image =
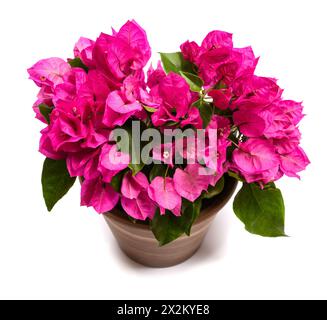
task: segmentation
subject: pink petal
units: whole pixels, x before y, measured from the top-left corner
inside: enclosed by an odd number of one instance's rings
[[[128,167],[129,163],[130,163],[130,159],[129,155],[124,153],[117,150],[117,145],[111,145],[107,144],[103,146],[102,151],[100,157],[100,164],[105,168],[112,171],[119,171],[123,170]]]
[[[71,68],[67,62],[59,58],[50,58],[41,60],[27,70],[30,76],[30,79],[34,80],[37,85],[42,86],[46,85],[53,87],[58,84],[63,83],[63,78],[65,74],[69,72]]]
[[[125,197],[129,199],[137,199],[142,190],[144,190],[148,188],[149,183],[146,176],[145,177],[144,173],[140,172],[135,176],[133,176],[131,172],[128,172],[124,177],[122,182],[121,191],[122,195]]]
[[[89,207],[91,206],[99,213],[104,213],[108,212],[114,208],[117,204],[119,200],[119,194],[114,191],[112,187],[108,184],[104,184],[100,179],[95,179],[93,180],[85,180],[82,185],[81,194],[81,205]]]
[[[210,182],[211,176],[206,175],[202,175],[201,168],[204,172],[204,168],[198,164],[194,164],[192,165],[188,165],[185,170],[177,169],[174,175],[174,184],[175,188],[179,195],[192,202],[194,202],[202,193],[202,191],[207,190],[208,186]]]
[[[272,144],[268,140],[258,139],[249,139],[247,142],[241,143],[239,149],[234,150],[233,155],[233,161],[239,169],[243,172],[254,174],[263,171],[278,167],[279,163],[279,159]]]
[[[173,179],[171,178],[156,177],[151,183],[148,189],[148,193],[150,198],[151,199],[158,204],[160,208],[171,210],[176,215],[180,215],[181,202],[181,198],[176,191],[173,183]]]
[[[243,110],[244,111],[237,111],[233,114],[234,124],[239,127],[241,133],[248,137],[258,137],[262,135],[265,129],[266,125],[264,119],[252,112],[247,111]]]
[[[307,167],[310,162],[307,156],[301,147],[297,147],[295,150],[288,154],[282,155],[281,156],[281,169],[287,176],[294,177],[298,177],[300,176],[296,173],[303,171]]]

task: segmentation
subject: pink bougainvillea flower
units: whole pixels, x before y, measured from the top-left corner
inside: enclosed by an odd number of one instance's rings
[[[155,204],[154,203],[149,197],[147,192],[145,191],[141,191],[137,199],[130,199],[123,197],[122,196],[121,203],[123,208],[127,214],[135,219],[140,220],[144,220],[148,219],[152,220],[155,214],[156,208]]]
[[[117,204],[119,200],[119,195],[110,185],[103,182],[100,178],[90,180],[84,180],[82,184],[81,193],[81,206],[93,207],[99,214],[105,213],[113,209]]]
[[[130,162],[130,158],[129,155],[117,150],[117,145],[104,144],[101,149],[100,159],[99,162],[98,169],[101,173],[103,177],[104,182],[110,183],[113,177],[118,173],[123,170],[127,168]]]
[[[119,32],[115,32],[112,36],[102,33],[95,43],[93,53],[93,59],[97,69],[101,70],[108,76],[121,83],[126,77],[143,68],[148,61],[151,55],[151,50],[144,30],[134,21],[129,21],[121,28]]]
[[[165,72],[162,67],[160,60],[157,65],[157,67],[155,70],[151,65],[147,73],[147,86],[151,89],[159,84],[166,76]]]
[[[277,104],[285,113],[287,115],[294,126],[298,125],[299,123],[303,118],[304,117],[303,112],[303,107],[302,103],[293,101],[291,100],[281,100],[283,101],[279,101]]]
[[[232,86],[235,81],[242,76],[253,75],[255,69],[258,61],[255,57],[251,47],[248,47],[239,49],[234,48],[230,51],[230,55],[226,60],[219,64],[217,66],[215,70],[217,75],[213,79],[221,84],[228,87]]]
[[[181,216],[181,207],[182,201],[181,197],[177,192],[174,186],[173,178],[167,177],[165,178],[161,177],[156,177],[151,183],[148,188],[148,194],[151,199],[159,206],[160,212],[164,216],[166,209],[171,211],[175,216]]]
[[[208,186],[210,182],[210,176],[204,175],[205,169],[201,165],[197,164],[193,164],[187,166],[185,170],[177,169],[175,172],[173,180],[174,180],[174,186],[178,194],[189,201],[194,202],[201,195],[203,191],[208,189]]]
[[[66,104],[71,102],[76,101],[77,97],[81,98],[81,94],[87,80],[87,73],[83,69],[77,68],[73,68],[70,72],[66,73],[63,77],[63,82],[57,85],[54,90],[53,102],[56,107],[60,107],[60,105]],[[92,97],[90,94],[89,96],[91,99]]]
[[[237,169],[249,183],[263,179],[268,180],[267,182],[273,181],[275,177],[278,172],[280,161],[279,157],[275,151],[275,149],[271,142],[268,140],[252,138],[245,142],[240,144],[238,149],[234,150],[233,155],[233,164]]]
[[[55,160],[58,160],[65,159],[67,155],[65,152],[61,151],[56,151],[53,146],[48,134],[50,129],[51,128],[47,127],[41,131],[41,136],[39,144],[39,152],[48,158]]]
[[[128,172],[124,177],[122,182],[121,191],[122,195],[127,198],[130,199],[136,199],[139,195],[142,190],[146,190],[148,188],[149,184],[148,180],[144,173],[140,172],[137,175],[133,176],[131,172]]]
[[[88,131],[86,126],[78,118],[73,115],[55,110],[51,114],[50,121],[50,125],[47,134],[53,148],[57,152],[76,152],[81,151],[81,145],[87,136]]]
[[[195,128],[198,129],[202,129],[203,127],[203,121],[201,117],[199,109],[195,107],[191,107],[185,117],[180,123],[181,128],[183,128],[189,125],[191,125]]]
[[[133,52],[134,59],[130,69],[137,70],[142,69],[146,65],[149,60],[151,56],[151,50],[150,46],[148,42],[146,33],[143,28],[140,27],[135,20],[127,22],[119,31],[116,35],[116,37],[125,41]]]
[[[236,79],[242,76],[253,75],[259,60],[259,58],[256,58],[253,51],[251,47],[247,47],[243,48],[234,48],[233,51],[234,61],[236,60],[238,64],[238,66],[237,71],[235,75],[235,79]]]
[[[87,38],[81,37],[75,45],[74,50],[74,55],[76,58],[80,58],[83,63],[88,67],[94,67],[94,64],[92,60],[93,55],[92,54],[95,42],[92,40]]]
[[[214,176],[211,184],[215,185],[216,183],[222,176],[227,170],[227,166],[225,165],[227,160],[227,149],[231,144],[230,140],[228,139],[231,131],[230,128],[231,124],[228,118],[222,116],[214,115],[211,120],[206,130],[207,132],[208,138],[210,138],[210,135],[217,136],[217,144],[214,150],[210,149],[212,146],[206,147],[204,153],[204,162],[206,166],[214,171]]]
[[[277,152],[280,154],[287,154],[292,152],[300,143],[301,138],[301,134],[298,128],[297,127],[293,129],[286,131],[284,136],[282,138],[278,139],[274,139],[272,140]]]
[[[310,162],[307,156],[301,147],[296,147],[291,153],[285,154],[280,157],[281,161],[280,170],[286,175],[290,177],[295,177],[300,178],[298,174],[300,172],[306,169],[306,168],[310,163]]]
[[[34,65],[30,68],[28,70],[30,77],[38,86],[49,86],[53,88],[58,84],[62,83],[64,75],[69,72],[71,68],[67,62],[59,58],[50,58],[41,60]]]
[[[127,214],[134,218],[138,220],[145,220],[148,218],[153,219],[156,209],[154,202],[150,199],[148,195],[147,190],[149,183],[146,176],[140,171],[136,176],[132,176],[131,172],[128,172],[124,177],[122,183],[121,191],[122,195],[121,202],[123,208]]]
[[[139,119],[146,119],[146,113],[140,101],[143,98],[148,98],[145,92],[142,87],[143,83],[134,77],[129,77],[125,79],[123,84],[120,90],[114,91],[109,94],[106,103],[105,114],[104,112],[103,122],[107,127],[121,126],[129,119],[134,116]],[[142,92],[145,95],[141,95]]]
[[[202,42],[201,47],[202,50],[210,50],[222,47],[232,48],[233,46],[233,35],[230,33],[225,32],[216,30],[209,33]]]
[[[213,129],[218,131],[218,138],[223,138],[227,139],[230,133],[230,129],[231,123],[229,119],[222,116],[216,115],[214,115],[211,119],[210,123],[208,124],[207,131],[210,129]]]
[[[197,108],[191,106],[194,101],[188,84],[181,76],[174,73],[171,73],[161,80],[157,89],[150,92],[156,96],[153,100],[160,101],[160,105],[157,111],[152,116],[152,121],[155,126],[163,126],[168,123],[170,124],[180,124],[181,128],[187,125],[192,125],[197,128],[201,128],[202,122],[199,111]]]
[[[74,153],[70,153],[67,155],[66,162],[68,171],[71,177],[83,177],[88,180],[92,180],[99,177],[100,173],[97,169],[98,165],[100,149],[90,150],[84,150],[80,152]]]
[[[174,144],[172,143],[165,143],[167,144],[156,145],[153,147],[152,152],[152,156],[154,160],[157,160],[169,165],[172,167],[174,167],[174,161],[173,163],[174,157]]]
[[[284,107],[285,107],[285,103],[282,101],[272,104],[259,114],[265,119],[266,125],[264,132],[265,137],[270,138],[281,139],[287,135],[290,132],[294,131],[299,120],[297,119],[302,116],[302,108],[299,115],[295,113],[295,118],[292,117],[292,114],[288,114]]]
[[[105,112],[103,120],[104,124],[111,128],[115,126],[121,126],[129,119],[133,116],[143,111],[142,105],[136,100],[132,102],[128,101],[123,95],[123,93],[118,91],[113,91],[115,92],[110,93],[107,99]]]
[[[180,48],[183,55],[185,59],[193,63],[196,63],[198,55],[199,55],[200,49],[199,45],[195,42],[194,41],[190,42],[191,41],[187,41],[181,45]]]
[[[245,110],[252,107],[263,108],[269,105],[275,101],[280,100],[283,91],[277,84],[276,79],[269,78],[265,77],[260,77],[252,75],[247,75],[236,80],[233,84],[233,90],[234,94],[238,97],[233,104],[234,108],[236,107],[240,110]]]
[[[172,113],[176,114],[176,117],[179,118],[183,117],[188,111],[191,100],[191,95],[190,88],[186,81],[181,76],[174,73],[171,73],[163,79],[160,83],[159,88],[159,94],[163,101],[166,108]]]
[[[266,127],[266,125],[265,120],[253,112],[243,110],[241,111],[237,111],[233,113],[233,116],[234,124],[239,127],[241,133],[248,137],[261,137]]]
[[[260,139],[249,139],[248,141],[239,144],[239,148],[234,151],[233,156],[233,160],[236,165],[244,172],[253,173],[263,171],[279,165],[279,160],[274,147],[268,140]]]
[[[224,89],[220,90],[211,90],[208,94],[209,96],[213,98],[213,102],[214,106],[221,110],[225,110],[230,106],[230,102],[232,97],[232,93],[231,89]]]

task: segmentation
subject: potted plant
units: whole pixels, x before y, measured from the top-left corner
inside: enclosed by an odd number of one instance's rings
[[[113,30],[111,35],[102,33],[95,41],[81,37],[74,47],[74,57],[67,60],[52,58],[39,61],[27,71],[40,90],[33,107],[37,118],[46,126],[41,132],[39,151],[46,156],[42,174],[43,194],[48,211],[69,191],[78,176],[81,183],[81,205],[91,207],[104,216],[121,247],[133,259],[148,266],[163,267],[174,265],[187,259],[198,249],[213,218],[232,196],[238,182],[244,184],[234,200],[234,211],[249,232],[262,236],[275,237],[284,236],[284,205],[281,193],[273,183],[284,176],[295,177],[310,163],[300,145],[299,121],[303,118],[303,104],[282,98],[282,90],[273,78],[261,77],[254,74],[258,61],[250,47],[234,48],[231,34],[219,31],[210,32],[200,44],[188,41],[182,44],[178,53],[161,53],[161,60],[155,69],[151,65],[145,74],[145,68],[151,56],[151,50],[144,30],[134,21],[128,21],[118,32]]]

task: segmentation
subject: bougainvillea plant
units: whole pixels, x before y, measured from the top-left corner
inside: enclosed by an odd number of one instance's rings
[[[106,213],[115,209],[135,222],[148,223],[160,245],[167,244],[185,233],[190,235],[192,224],[201,212],[203,199],[213,199],[223,190],[225,179],[237,179],[244,184],[234,200],[234,210],[249,232],[263,236],[284,236],[284,202],[280,191],[273,183],[284,176],[295,177],[309,164],[308,158],[299,145],[301,136],[298,126],[303,116],[301,103],[281,98],[283,92],[275,79],[254,75],[258,61],[250,47],[234,48],[231,34],[219,31],[210,32],[200,44],[188,41],[181,45],[179,53],[161,53],[161,60],[155,69],[151,66],[144,71],[152,55],[145,31],[134,21],[128,21],[118,32],[113,30],[111,35],[102,33],[95,41],[81,37],[74,47],[74,56],[70,59],[52,58],[41,60],[28,69],[29,77],[41,88],[33,107],[37,117],[46,127],[41,131],[40,152],[46,156],[42,174],[43,195],[49,212],[71,187],[78,176],[81,181],[81,205],[92,207],[99,213]]]

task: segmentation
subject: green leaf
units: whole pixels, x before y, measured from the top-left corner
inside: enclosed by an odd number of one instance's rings
[[[192,225],[198,217],[200,213],[202,202],[201,197],[194,202],[195,203],[190,202],[185,199],[183,200],[183,204],[182,215],[179,217],[177,217],[167,210],[165,215],[161,215],[158,209],[154,218],[150,223],[151,230],[158,241],[160,246],[163,246],[175,240],[181,236],[185,233],[190,237]]]
[[[120,192],[121,190],[122,180],[126,172],[126,170],[123,170],[114,176],[111,181],[110,184],[116,192]]]
[[[150,223],[150,227],[155,237],[158,241],[160,246],[163,246],[175,240],[184,234],[184,230],[183,226],[180,222],[177,217],[170,212],[166,210],[166,214],[162,216],[158,210],[153,219]]]
[[[180,71],[180,75],[184,78],[189,85],[191,90],[195,92],[199,92],[201,91],[204,84],[201,78],[191,73]]]
[[[202,118],[203,123],[203,127],[205,130],[209,124],[212,118],[213,114],[213,108],[211,104],[200,99],[193,105],[195,106],[199,109],[201,118]]]
[[[49,125],[50,123],[50,115],[53,109],[54,109],[53,107],[49,107],[49,106],[43,103],[38,106],[40,112],[44,118],[47,122]]]
[[[154,180],[155,178],[159,176],[160,177],[164,177],[166,173],[167,169],[167,165],[161,164],[154,164],[152,169],[151,170],[149,175],[150,181]]]
[[[210,186],[208,190],[203,193],[203,198],[208,199],[210,199],[216,196],[222,192],[224,188],[225,182],[225,180],[223,176],[217,183],[214,187]]]
[[[143,104],[143,108],[148,112],[150,113],[154,113],[158,110],[155,108],[151,107],[144,105]]]
[[[196,219],[199,217],[201,209],[202,203],[202,198],[200,197],[194,202],[193,203],[186,200],[185,199],[183,200],[185,204],[184,205],[182,216],[178,218],[180,223],[183,225],[184,231],[189,237],[191,234],[191,229]]]
[[[86,66],[85,65],[80,58],[75,58],[73,59],[69,59],[68,61],[69,65],[73,68],[81,68],[85,70],[87,73],[88,71],[88,67]]]
[[[284,228],[285,210],[283,198],[280,190],[271,186],[270,188],[261,190],[258,185],[244,183],[242,188],[235,198],[233,208],[234,206],[234,211],[237,216],[245,225],[246,230],[251,233],[267,237],[274,237],[285,236]]]
[[[163,67],[167,74],[171,72],[177,73],[177,74],[181,72],[195,73],[196,72],[194,64],[184,59],[184,58],[181,52],[177,52],[173,53],[160,53],[161,59],[163,66]]]
[[[76,179],[71,177],[70,176],[67,169],[65,160],[54,160],[46,158],[44,162],[42,174],[42,183],[43,195],[48,211],[51,211],[56,203],[66,194],[73,185]]]

